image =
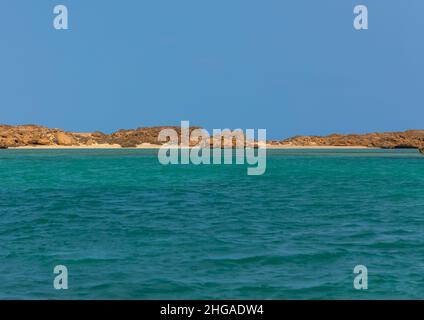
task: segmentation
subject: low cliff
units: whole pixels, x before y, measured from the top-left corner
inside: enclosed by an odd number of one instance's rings
[[[30,146],[90,146],[98,144],[119,145],[122,147],[135,147],[143,143],[158,144],[163,144],[158,139],[159,132],[163,129],[170,128],[174,129],[180,137],[180,127],[162,127],[140,128],[132,130],[120,130],[111,134],[105,134],[101,132],[85,133],[80,133],[66,132],[60,129],[53,129],[41,126],[33,125],[12,126],[6,125],[0,125],[0,148],[4,148]],[[190,127],[191,131],[200,127]]]
[[[298,136],[284,140],[275,142],[273,143],[288,146],[309,146],[307,147],[316,146],[320,147],[331,146],[344,146],[348,147],[359,146],[374,148],[394,149],[397,148],[417,148],[424,154],[424,130],[409,130],[404,132],[388,132],[380,133],[358,134],[348,134],[344,135],[340,134],[334,134],[326,136]]]
[[[73,146],[118,145],[122,147],[136,147],[144,143],[159,145],[164,144],[158,140],[158,136],[161,130],[166,129],[174,129],[180,138],[181,128],[176,126],[164,126],[158,127],[140,128],[132,130],[122,130],[109,134],[105,134],[99,131],[91,133],[79,133],[69,132],[59,129],[55,129],[34,125],[24,125],[18,126],[0,125],[0,148],[22,147],[33,146]],[[364,147],[393,149],[396,148],[414,148],[419,149],[424,155],[424,130],[409,130],[404,132],[394,132],[359,134],[334,134],[326,136],[298,136],[283,140],[277,141],[267,141],[274,147],[315,147],[329,147],[333,146],[346,147]],[[238,139],[243,141],[240,145],[249,146],[256,146],[256,142],[244,142],[244,135],[230,139],[227,143],[223,143],[223,147],[234,147]],[[204,143],[213,146],[213,142],[220,138],[212,137]],[[190,131],[201,128],[199,127],[190,127]],[[191,146],[197,144],[197,141],[190,141]]]

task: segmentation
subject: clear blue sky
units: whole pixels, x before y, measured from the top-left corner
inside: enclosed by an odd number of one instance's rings
[[[397,1],[387,0],[166,0],[0,0],[0,123],[13,124],[33,123],[76,131],[100,130],[108,132],[122,128],[159,125],[178,125],[182,119],[209,128],[267,128],[269,138],[281,138],[299,134],[319,134],[399,130],[424,128],[424,0]],[[365,3],[369,9],[369,30],[357,32],[353,28],[353,6]],[[53,7],[58,4],[68,5],[70,31],[53,30]]]

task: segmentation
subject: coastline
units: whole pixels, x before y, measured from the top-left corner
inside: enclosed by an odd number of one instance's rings
[[[172,130],[175,136],[173,141],[169,140],[167,148],[181,148],[183,133],[181,127],[171,126],[163,127],[150,127],[125,130],[125,128],[109,134],[96,131],[91,133],[87,132],[67,132],[61,129],[32,125],[20,125],[16,126],[0,125],[0,149],[118,149],[122,148],[133,149],[159,149],[163,144],[159,137],[163,129]],[[209,136],[203,143],[198,140],[189,141],[190,147],[182,147],[188,148],[208,145],[212,147],[219,146],[223,148],[252,147],[257,148],[266,144],[266,149],[333,149],[399,149],[412,148],[417,149],[424,154],[424,130],[408,130],[403,132],[387,132],[359,134],[331,134],[327,136],[295,136],[291,138],[262,141],[247,140],[244,134],[231,132],[231,140],[225,140],[225,136]],[[190,138],[193,131],[202,127],[190,127],[188,132],[184,133]]]
[[[59,149],[57,150],[66,149],[79,149],[83,150],[92,149],[158,149],[162,146],[160,145],[145,143],[136,147],[130,148],[124,148],[117,144],[102,144],[92,145],[70,146],[55,145],[39,146],[36,145],[32,146],[8,147],[9,150],[50,150]],[[368,150],[382,149],[377,147],[355,146],[307,146],[285,145],[277,145],[267,144],[266,148],[269,149],[330,149],[341,149],[339,150],[348,149],[370,149]]]
[[[380,148],[375,147],[359,146],[308,146],[288,145],[278,145],[276,146],[267,144],[267,149],[371,149],[369,150],[378,149],[382,149]]]

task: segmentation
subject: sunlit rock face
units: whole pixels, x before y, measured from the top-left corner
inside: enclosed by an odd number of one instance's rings
[[[282,145],[305,146],[358,146],[380,148],[387,148],[391,149],[398,148],[417,148],[423,151],[424,145],[424,130],[409,130],[404,132],[388,132],[380,133],[358,134],[348,134],[344,135],[340,134],[333,134],[326,136],[298,136],[278,142]]]
[[[162,145],[168,141],[158,141],[159,133],[165,129],[173,129],[178,137],[178,143],[181,143],[181,127],[175,126],[167,126],[140,128],[129,130],[122,129],[110,134],[106,134],[99,131],[91,133],[83,133],[67,132],[60,129],[34,125],[24,125],[18,126],[0,125],[0,149],[15,147],[32,146],[79,146],[112,145],[128,148],[133,148],[143,144]],[[360,134],[333,134],[326,136],[296,136],[288,139],[268,141],[268,145],[274,147],[288,147],[292,146],[319,147],[334,146],[383,148],[387,149],[402,148],[417,148],[424,154],[424,130],[410,130],[403,132],[391,132]],[[258,147],[258,142],[248,140],[242,132],[233,132],[228,136],[223,135],[217,136],[209,136],[205,139],[189,140],[189,146],[208,146],[212,147],[219,145],[224,148],[251,147]],[[194,130],[202,128],[194,126],[189,128],[189,136]]]
[[[66,132],[60,129],[53,129],[36,125],[26,125],[18,126],[0,125],[0,148],[4,148],[30,146],[92,146],[98,144],[120,145],[122,147],[133,147],[145,143],[161,145],[165,142],[158,140],[159,133],[164,129],[173,129],[180,138],[181,132],[181,127],[162,127],[140,128],[132,130],[120,130],[111,134],[105,134],[98,131],[91,133],[82,133]],[[190,127],[190,131],[200,128],[198,127]]]

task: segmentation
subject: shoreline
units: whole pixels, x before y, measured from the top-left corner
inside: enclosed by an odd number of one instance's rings
[[[94,149],[159,149],[164,145],[159,138],[164,129],[172,130],[174,138],[167,140],[171,145],[166,148],[181,148],[180,144],[183,140],[183,132],[181,127],[172,126],[150,127],[125,130],[121,129],[115,132],[108,134],[97,131],[91,133],[85,132],[69,132],[59,129],[33,125],[24,125],[18,126],[0,125],[0,149]],[[231,141],[220,141],[218,136],[207,135],[207,140],[200,142],[198,138],[190,142],[196,142],[195,146],[184,146],[183,148],[210,146],[225,146],[220,148],[250,147],[257,148],[263,146],[270,150],[287,149],[303,149],[307,150],[320,149],[336,150],[369,149],[417,149],[424,155],[424,130],[408,130],[403,132],[387,132],[360,134],[332,134],[325,136],[306,136],[300,135],[281,140],[271,139],[260,141],[256,141],[234,132],[231,133]],[[189,139],[194,130],[200,130],[202,127],[189,127],[188,135],[184,131],[184,137]],[[221,133],[220,139],[224,138]]]
[[[145,144],[137,145],[137,147],[127,148],[122,147],[117,144],[100,144],[96,145],[68,146],[52,145],[40,146],[31,146],[9,147],[8,150],[62,150],[67,149],[71,150],[75,149],[78,150],[115,149],[159,149],[162,145],[149,144]],[[346,149],[378,150],[382,148],[375,147],[357,146],[307,146],[285,145],[277,146],[279,145],[268,145],[267,143],[266,149],[274,150],[283,149],[328,149],[330,150],[337,149],[341,150]]]

